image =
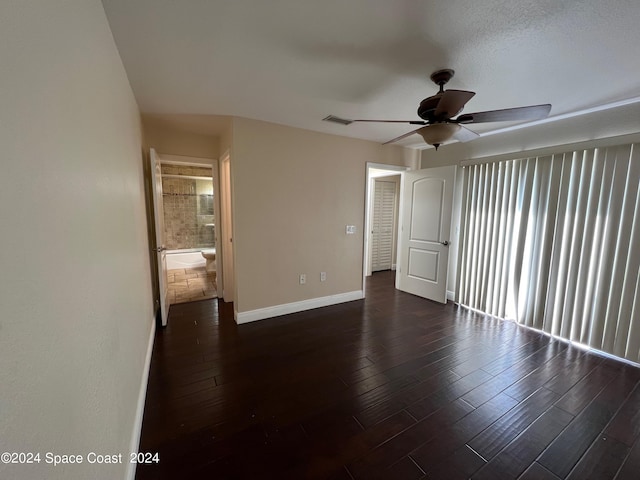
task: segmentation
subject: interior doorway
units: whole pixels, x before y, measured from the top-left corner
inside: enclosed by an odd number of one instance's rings
[[[216,219],[214,203],[217,193],[214,187],[213,166],[199,163],[162,160],[163,199],[165,222],[165,240],[167,248],[167,273],[168,291],[171,304],[184,303],[209,299],[217,297],[216,283]]]
[[[395,268],[397,252],[398,222],[400,186],[400,174],[411,167],[381,164],[368,162],[366,168],[366,191],[365,214],[363,273],[363,292],[365,284],[366,277],[379,270],[391,270]]]
[[[373,178],[373,186],[371,224],[370,234],[371,238],[370,245],[370,264],[372,272],[396,269],[398,214],[400,175]]]
[[[217,298],[217,269],[216,252],[219,218],[219,211],[217,161],[211,159],[162,154],[158,154],[153,151],[157,165],[156,179],[160,184],[154,189],[155,197],[160,207],[155,217],[161,223],[155,232],[161,234],[162,239],[155,242],[162,246],[163,264],[159,271],[159,283],[164,286],[163,302],[168,305]],[[162,324],[166,324],[164,314]]]

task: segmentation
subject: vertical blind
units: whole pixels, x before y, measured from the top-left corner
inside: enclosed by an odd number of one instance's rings
[[[503,318],[513,319],[520,323],[636,362],[640,362],[640,190],[640,144],[583,150],[562,154],[467,166],[464,170],[462,209],[462,225],[457,298],[461,304]]]

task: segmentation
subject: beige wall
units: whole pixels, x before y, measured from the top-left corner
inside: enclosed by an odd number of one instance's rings
[[[227,128],[224,129],[222,133],[219,137],[219,153],[218,158],[221,158],[227,151],[231,152],[233,143],[233,119],[230,119]]]
[[[212,159],[217,159],[219,154],[219,141],[218,136],[193,133],[178,129],[162,119],[155,118],[152,116],[143,115],[143,120],[144,134],[147,147],[153,147],[158,153],[163,154],[176,155]]]
[[[233,124],[232,174],[233,178],[234,238],[237,295],[235,308],[240,313],[262,308],[320,297],[362,290],[363,230],[365,199],[366,162],[407,165],[413,160],[402,147],[385,146],[372,142],[325,134],[235,117]],[[345,235],[345,225],[356,225],[356,235]],[[300,286],[298,275],[307,274],[307,283]],[[320,282],[320,271],[327,271],[327,282]]]
[[[86,455],[89,451],[127,454],[132,437],[146,352],[153,321],[146,222],[139,113],[99,0],[37,1],[0,3],[0,57],[3,63],[0,78],[0,143],[4,160],[0,184],[0,216],[2,223],[0,302],[0,451],[18,452],[49,452]],[[52,467],[43,462],[37,465],[0,465],[0,478],[107,479],[124,478],[127,465],[76,465]]]

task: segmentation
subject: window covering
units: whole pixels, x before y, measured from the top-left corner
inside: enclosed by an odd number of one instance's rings
[[[559,154],[468,166],[464,168],[457,299],[462,304],[498,317],[512,319],[524,325],[640,363],[640,303],[639,299],[640,243],[640,144],[581,150]]]

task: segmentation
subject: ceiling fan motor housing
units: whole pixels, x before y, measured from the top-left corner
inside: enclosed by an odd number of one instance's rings
[[[442,95],[440,93],[433,96],[426,98],[421,101],[417,111],[418,116],[426,121],[433,122],[437,120],[435,117],[435,111],[440,100]]]

